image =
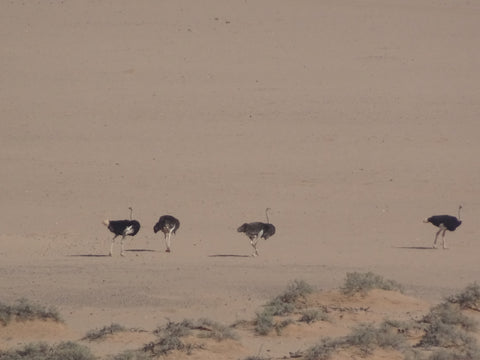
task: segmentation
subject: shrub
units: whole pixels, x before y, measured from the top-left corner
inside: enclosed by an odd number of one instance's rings
[[[330,358],[334,351],[343,346],[343,340],[335,340],[328,338],[323,338],[319,343],[307,349],[304,354],[304,360],[326,360]]]
[[[369,292],[370,290],[375,289],[403,291],[403,287],[398,283],[392,280],[386,280],[381,276],[375,274],[371,272],[361,273],[354,272],[352,273],[347,273],[344,285],[341,289],[342,292],[347,295],[352,295],[358,293],[365,294]]]
[[[81,340],[87,340],[92,341],[101,339],[109,335],[112,335],[116,333],[126,331],[127,329],[119,324],[113,323],[109,326],[106,326],[100,329],[96,329],[88,331],[84,338]]]
[[[480,311],[480,287],[476,282],[467,286],[464,291],[458,294],[448,297],[447,300],[448,302],[457,304],[463,309],[470,309]]]
[[[372,324],[361,324],[354,328],[350,334],[343,338],[344,345],[356,346],[357,347],[366,354],[370,354],[376,347],[387,348],[400,349],[405,346],[405,338],[398,330],[394,322],[389,321],[385,321],[377,328]]]
[[[466,349],[458,350],[452,350],[440,349],[433,352],[428,358],[428,360],[465,360],[480,359],[480,352],[477,348],[473,349],[467,347]]]
[[[155,355],[164,355],[173,350],[181,350],[190,353],[196,346],[188,343],[184,343],[181,338],[192,334],[193,330],[198,330],[200,332],[197,337],[206,338],[211,338],[220,341],[226,339],[235,339],[236,335],[231,328],[222,325],[213,321],[206,319],[202,319],[195,321],[185,319],[181,322],[173,322],[169,321],[165,326],[159,327],[153,332],[159,339],[144,346],[143,350],[154,354]]]
[[[290,284],[289,284],[285,292],[277,296],[265,305],[265,311],[269,313],[274,316],[281,316],[286,315],[292,313],[295,309],[297,300],[313,292],[313,288],[309,284],[304,281],[300,280],[295,280]]]
[[[55,346],[51,346],[45,343],[34,343],[28,344],[18,349],[6,351],[0,351],[0,359],[3,360],[75,360],[95,360],[96,358],[87,347],[70,341],[68,342],[63,342]]]
[[[474,320],[464,315],[457,304],[447,303],[442,303],[432,308],[428,314],[423,317],[422,322],[427,324],[424,335],[420,341],[419,346],[461,347],[474,346],[476,343],[475,339],[467,333],[476,330],[477,324]]]
[[[328,320],[328,316],[325,310],[311,309],[307,309],[302,312],[299,321],[308,323],[309,324],[318,321],[326,321]]]
[[[128,350],[124,352],[123,352],[112,357],[112,360],[149,360],[152,358],[143,351],[139,350]]]
[[[275,324],[274,320],[273,315],[265,311],[260,313],[256,313],[255,326],[255,332],[259,335],[267,335],[274,328]]]
[[[377,345],[377,332],[375,328],[372,324],[360,324],[352,330],[350,334],[345,337],[345,343],[354,346],[358,347],[361,351],[367,354],[371,353]]]
[[[143,349],[144,351],[153,353],[155,355],[164,355],[168,354],[171,350],[182,350],[186,349],[187,345],[182,342],[180,338],[189,335],[191,331],[192,322],[188,320],[184,320],[180,323],[177,323],[169,321],[166,325],[162,327],[158,327],[153,333],[158,337],[157,341],[145,345]]]
[[[219,341],[227,339],[237,339],[238,337],[231,327],[228,327],[219,323],[212,321],[208,319],[199,319],[195,325],[195,329],[205,330],[200,333],[199,337],[207,338],[211,338]]]
[[[0,321],[3,325],[7,325],[12,319],[23,321],[38,319],[46,320],[49,319],[59,322],[63,321],[60,315],[56,309],[52,307],[48,308],[44,306],[37,304],[32,303],[26,299],[23,298],[16,301],[15,305],[7,305],[0,302]]]

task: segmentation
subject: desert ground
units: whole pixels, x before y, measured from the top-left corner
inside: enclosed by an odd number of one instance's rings
[[[405,285],[405,296],[431,304],[479,279],[480,155],[480,46],[480,4],[474,1],[412,0],[320,1],[246,0],[166,1],[70,0],[62,1],[0,1],[0,105],[2,112],[0,123],[0,301],[8,303],[23,298],[56,307],[65,319],[61,331],[21,324],[0,339],[0,347],[6,348],[42,337],[50,341],[81,338],[86,331],[113,323],[150,330],[166,321],[204,317],[225,323],[253,318],[258,309],[295,279],[304,280],[322,292],[338,288],[348,272],[373,272]],[[135,237],[125,239],[126,256],[121,257],[118,238],[112,258],[108,256],[112,235],[101,222],[105,219],[128,219],[130,205],[142,228]],[[458,205],[463,204],[462,226],[446,235],[448,249],[432,249],[436,227],[421,221],[434,214],[457,214]],[[265,221],[264,209],[271,208],[270,220],[278,229],[272,238],[259,242],[259,257],[253,257],[248,238],[236,230],[244,222]],[[235,359],[261,352],[278,357],[288,355],[289,342],[273,336],[266,345],[264,338],[246,337]],[[167,254],[161,233],[153,234],[154,223],[164,214],[174,214],[182,223]],[[129,346],[121,341],[94,349],[102,357]],[[300,349],[313,339],[302,335],[294,339]]]

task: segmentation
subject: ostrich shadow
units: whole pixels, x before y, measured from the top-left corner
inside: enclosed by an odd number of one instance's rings
[[[437,250],[431,246],[430,247],[426,246],[397,246],[393,248],[399,249],[410,250]]]
[[[73,257],[98,258],[111,257],[109,254],[71,254],[66,256]],[[125,252],[157,252],[157,250],[145,249],[125,249]]]
[[[66,256],[73,257],[87,257],[96,258],[107,257],[111,257],[107,254],[71,254]]]
[[[225,258],[229,257],[238,258],[243,258],[252,257],[251,255],[247,255],[233,254],[211,254],[213,255],[208,255],[208,257],[221,257]]]
[[[126,249],[125,252],[157,252],[157,250],[147,249]]]

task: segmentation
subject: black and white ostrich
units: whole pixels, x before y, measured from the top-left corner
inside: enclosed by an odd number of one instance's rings
[[[423,220],[424,223],[431,223],[439,228],[435,236],[434,245],[433,243],[433,248],[436,248],[437,239],[439,234],[442,232],[443,249],[446,249],[445,234],[446,230],[453,231],[463,223],[460,219],[460,213],[462,208],[461,204],[458,209],[458,218],[450,215],[435,215],[430,217]]]
[[[255,249],[252,255],[253,257],[258,256],[257,243],[260,238],[262,238],[265,240],[274,235],[276,230],[275,226],[269,222],[268,211],[272,209],[266,208],[265,212],[267,220],[267,223],[259,222],[245,223],[238,228],[237,231],[245,233],[250,240],[251,246]]]
[[[154,225],[154,234],[161,230],[164,234],[164,236],[166,247],[166,252],[171,252],[170,246],[171,244],[171,237],[172,233],[175,235],[180,226],[180,221],[173,216],[169,215],[164,215],[159,218],[158,222]]]
[[[121,241],[121,256],[124,256],[124,240],[126,236],[132,236],[132,237],[136,235],[140,229],[140,223],[136,220],[132,220],[132,215],[133,211],[132,207],[129,207],[130,213],[130,220],[106,220],[102,223],[115,235],[112,240],[110,249],[109,256],[112,256],[113,252],[113,248],[116,237],[122,236]]]

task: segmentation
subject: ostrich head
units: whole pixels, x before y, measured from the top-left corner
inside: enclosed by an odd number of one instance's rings
[[[237,230],[237,232],[245,232],[248,226],[247,222],[246,224],[245,222],[244,224],[240,226]]]
[[[106,226],[108,227],[110,222],[110,220],[106,219],[108,220],[104,220],[102,223]]]

